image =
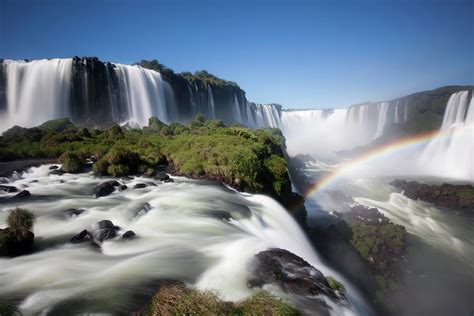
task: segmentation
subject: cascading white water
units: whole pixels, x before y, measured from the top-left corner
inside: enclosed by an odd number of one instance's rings
[[[377,128],[374,137],[373,136],[374,139],[382,135],[386,124],[387,122],[387,116],[389,104],[390,103],[384,102],[380,105],[380,109],[378,117]]]
[[[278,203],[269,197],[239,193],[221,186],[183,178],[175,178],[175,183],[166,183],[139,189],[117,191],[106,197],[94,198],[92,194],[93,187],[103,181],[88,174],[49,175],[49,166],[45,165],[9,179],[11,185],[28,188],[32,195],[31,199],[23,201],[4,201],[0,209],[0,226],[6,225],[7,209],[19,206],[30,209],[37,217],[34,228],[35,242],[42,250],[29,255],[8,259],[0,258],[0,297],[19,299],[21,311],[27,314],[46,313],[61,305],[68,306],[78,300],[85,312],[130,312],[131,305],[143,307],[144,302],[133,302],[134,297],[138,294],[152,294],[156,287],[156,280],[177,279],[202,289],[214,290],[226,300],[240,300],[253,292],[247,286],[247,265],[254,255],[263,250],[274,247],[284,248],[300,256],[326,274],[338,276],[321,262],[296,222]],[[100,249],[87,244],[73,244],[68,242],[71,237],[84,229],[93,230],[96,222],[107,219],[120,227],[120,233],[132,229],[138,237],[132,240],[123,240],[119,237],[103,242]],[[146,177],[122,180],[130,187],[139,182],[150,182]],[[67,209],[83,209],[83,213],[74,217],[67,213]],[[341,316],[346,309],[335,309],[334,313]],[[7,194],[1,191],[0,198]]]
[[[14,125],[18,125],[26,127],[30,127],[38,125],[49,119],[65,117],[70,114],[68,105],[70,104],[72,59],[54,59],[48,60],[36,60],[28,62],[5,60],[4,64],[6,75],[6,109],[0,113],[0,132]]]
[[[234,120],[239,123],[242,123],[242,118],[240,106],[237,96],[237,95],[234,94],[233,112]]]
[[[274,104],[252,104],[251,108],[255,114],[254,124],[256,128],[272,127],[273,128],[281,128],[282,124],[281,120],[281,116],[277,108]]]
[[[211,86],[209,84],[208,87],[208,113],[209,119],[215,119],[216,117],[215,107],[213,95]]]
[[[430,174],[436,176],[452,178],[463,180],[474,181],[474,102],[472,96],[469,103],[468,97],[469,91],[462,91],[453,94],[449,100],[445,112],[441,129],[437,137],[430,142],[421,154],[419,161],[419,165]]]
[[[121,101],[125,103],[125,107],[128,111],[127,120],[133,124],[137,124],[142,127],[148,123],[148,118],[152,116],[156,116],[163,121],[168,122],[168,114],[166,108],[166,100],[164,84],[160,74],[155,71],[136,66],[116,64],[115,70],[120,81],[120,91],[124,93]]]

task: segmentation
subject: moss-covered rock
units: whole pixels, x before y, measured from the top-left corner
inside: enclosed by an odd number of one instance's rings
[[[34,235],[31,231],[36,217],[28,210],[20,208],[10,210],[7,219],[8,228],[0,229],[0,254],[11,256],[13,256],[25,254],[31,251],[34,239]]]
[[[83,171],[85,163],[86,163],[85,159],[80,155],[76,153],[70,151],[66,151],[59,157],[58,161],[62,164],[62,168],[61,168],[64,172],[71,173],[79,173]]]

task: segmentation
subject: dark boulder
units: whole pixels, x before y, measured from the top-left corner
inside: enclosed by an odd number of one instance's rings
[[[49,167],[49,170],[55,170],[59,169],[59,166],[55,165],[53,165]]]
[[[262,287],[266,285],[273,285],[277,286],[285,293],[309,298],[321,295],[328,297],[337,302],[345,305],[348,304],[345,296],[341,293],[332,289],[325,276],[318,270],[300,257],[286,250],[274,248],[260,252],[254,258],[250,266],[250,276],[248,279],[248,284],[250,288],[258,287]]]
[[[129,188],[128,187],[127,185],[122,185],[120,186],[119,187],[119,191],[123,191]]]
[[[23,190],[19,193],[17,194],[12,198],[17,199],[21,199],[26,198],[32,195],[31,194],[28,190]]]
[[[21,232],[16,231],[9,228],[4,229],[0,229],[0,254],[4,254],[8,256],[17,256],[26,254],[32,251],[34,239],[34,235],[31,231]]]
[[[138,183],[136,184],[135,184],[133,188],[135,189],[139,189],[144,188],[148,185],[144,183]]]
[[[106,196],[112,193],[115,189],[115,187],[121,186],[119,182],[115,180],[111,180],[111,181],[104,182],[96,186],[94,190],[94,194],[96,198],[103,197],[101,196]]]
[[[87,230],[83,230],[78,234],[71,238],[71,242],[74,243],[80,243],[90,241],[92,240],[92,236],[90,232]]]
[[[133,231],[129,230],[130,231],[126,231],[122,236],[121,235],[122,239],[130,240],[135,238],[136,236],[136,235]]]
[[[171,183],[175,181],[171,178],[170,177],[167,173],[166,175],[165,175],[159,179],[162,180],[160,181],[167,183]]]
[[[7,193],[13,193],[18,191],[18,188],[17,188],[13,186],[4,185],[0,185],[0,190],[1,190]]]
[[[105,229],[101,229],[97,230],[94,234],[94,240],[99,242],[102,243],[103,241],[115,238],[117,236],[117,232],[116,229],[112,228],[107,228]]]
[[[98,229],[109,229],[114,227],[114,224],[109,220],[104,220],[97,222],[97,225]]]
[[[80,215],[86,211],[83,209],[78,209],[72,208],[64,211],[62,212],[68,217],[75,217]]]
[[[57,169],[53,170],[50,172],[48,173],[51,175],[63,175],[65,172],[61,169]]]
[[[119,227],[114,225],[110,220],[103,220],[98,222],[97,223],[97,229],[94,234],[94,240],[100,243],[104,242],[103,241],[115,238],[117,236],[117,232],[120,228]]]
[[[466,185],[454,185],[445,183],[441,185],[430,185],[414,181],[394,180],[389,184],[403,191],[404,195],[411,199],[425,201],[443,207],[455,209],[465,209],[474,210],[474,186],[468,184]]]

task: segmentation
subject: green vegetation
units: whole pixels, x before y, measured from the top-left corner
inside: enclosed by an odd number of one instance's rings
[[[15,127],[6,131],[0,139],[0,161],[34,158],[59,158],[65,172],[79,172],[83,170],[86,158],[94,155],[98,160],[93,166],[93,171],[100,175],[123,176],[133,174],[152,173],[158,165],[167,165],[170,170],[176,173],[192,177],[220,180],[240,190],[255,193],[265,193],[274,197],[283,202],[291,193],[291,185],[283,153],[285,139],[278,129],[253,130],[239,126],[226,127],[221,120],[207,121],[199,113],[189,125],[174,123],[167,125],[155,118],[150,118],[148,126],[142,129],[125,130],[116,124],[104,130],[82,128],[77,130],[67,119],[46,122],[39,128],[28,128]]]
[[[15,306],[11,302],[0,299],[0,316],[6,316],[21,315],[21,314]]]
[[[336,290],[342,293],[346,292],[345,291],[345,288],[343,284],[338,281],[333,277],[331,276],[327,276],[326,278],[330,286],[333,290]]]
[[[261,292],[243,301],[237,303],[225,302],[220,299],[215,293],[193,289],[188,289],[182,284],[177,283],[162,286],[156,294],[144,315],[299,315],[299,312],[282,300],[265,292]]]
[[[31,231],[36,217],[28,210],[20,208],[17,208],[10,211],[7,220],[8,227],[5,229],[0,229],[0,254],[11,255],[20,255],[29,251],[33,243],[34,235]]]
[[[197,71],[193,74],[190,72],[183,72],[179,74],[175,74],[173,70],[160,63],[158,60],[154,59],[152,60],[142,60],[135,64],[148,69],[154,70],[161,73],[164,77],[180,76],[185,79],[190,83],[194,84],[195,81],[199,81],[205,85],[211,85],[215,87],[223,87],[228,86],[239,87],[235,82],[225,80],[217,77],[209,73],[205,70]]]
[[[85,163],[85,159],[81,156],[74,153],[75,152],[66,151],[60,156],[58,160],[62,165],[62,169],[64,172],[73,173],[79,173],[79,172],[83,171],[83,167]]]
[[[17,208],[10,211],[7,219],[7,223],[12,233],[20,235],[24,235],[32,229],[35,220],[35,216],[29,211],[21,208]]]

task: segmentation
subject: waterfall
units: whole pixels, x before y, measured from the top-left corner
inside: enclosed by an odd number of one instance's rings
[[[442,126],[439,135],[430,142],[423,151],[419,159],[420,168],[429,172],[429,174],[442,177],[454,178],[463,180],[474,181],[474,101],[472,95],[470,102],[468,101],[469,91],[462,91],[453,94],[449,100],[444,114]]]
[[[70,84],[72,64],[72,59],[56,59],[48,60],[37,60],[29,62],[4,60],[6,80],[6,105],[0,116],[0,131],[12,126],[17,125],[28,127],[38,125],[49,119],[64,117],[70,115],[70,108],[64,105],[70,104]]]
[[[234,120],[239,123],[243,122],[242,121],[242,117],[240,107],[240,105],[236,94],[234,94],[233,112]]]
[[[373,138],[374,139],[382,135],[386,124],[387,122],[387,118],[389,103],[385,102],[383,102],[380,106],[380,111],[379,111],[377,127],[376,132]]]
[[[208,85],[208,118],[210,119],[214,119],[216,118],[215,111],[215,107],[213,95],[212,90],[210,85]]]
[[[122,98],[128,113],[127,117],[129,122],[143,126],[147,124],[149,117],[156,116],[160,119],[166,122],[168,121],[168,115],[166,107],[166,100],[164,84],[160,74],[158,72],[146,69],[136,66],[132,66],[117,64],[115,69],[120,81],[120,92],[123,93]]]
[[[464,122],[467,106],[468,91],[460,91],[462,92],[455,93],[451,96],[448,102],[443,119],[442,125],[441,129],[443,130],[448,129],[456,125]]]

